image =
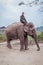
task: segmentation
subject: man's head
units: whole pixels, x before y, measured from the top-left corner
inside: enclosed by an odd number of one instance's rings
[[[24,15],[24,12],[22,12],[22,15]]]

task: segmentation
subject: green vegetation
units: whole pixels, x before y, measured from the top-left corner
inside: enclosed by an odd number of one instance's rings
[[[5,41],[6,41],[6,37],[5,34],[0,34],[0,42]]]
[[[38,38],[39,42],[43,42],[43,32],[41,32],[38,36]]]
[[[37,32],[38,37],[38,41],[42,43],[43,43],[43,32]],[[30,43],[34,42],[34,38],[33,40],[32,37],[28,36],[28,41],[29,39]]]

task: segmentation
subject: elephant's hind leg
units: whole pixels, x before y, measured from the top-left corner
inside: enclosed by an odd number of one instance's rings
[[[24,50],[24,43],[21,39],[20,42],[20,46],[21,44],[20,51]]]
[[[11,49],[12,48],[10,43],[11,39],[10,35],[7,31],[6,33],[6,37],[7,43],[7,47]]]
[[[10,43],[10,39],[8,37],[7,40],[7,46],[10,50],[12,48]]]
[[[7,40],[7,47],[10,49],[12,49],[10,42],[10,40]]]

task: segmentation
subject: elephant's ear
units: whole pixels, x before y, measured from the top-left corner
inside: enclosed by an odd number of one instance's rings
[[[24,28],[24,32],[27,32],[26,28],[25,30]]]
[[[28,27],[24,26],[24,32],[28,32]]]

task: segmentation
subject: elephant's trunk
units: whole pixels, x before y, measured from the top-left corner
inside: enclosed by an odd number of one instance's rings
[[[37,46],[39,52],[40,48],[38,42],[38,37],[36,33],[34,35],[34,39]]]

